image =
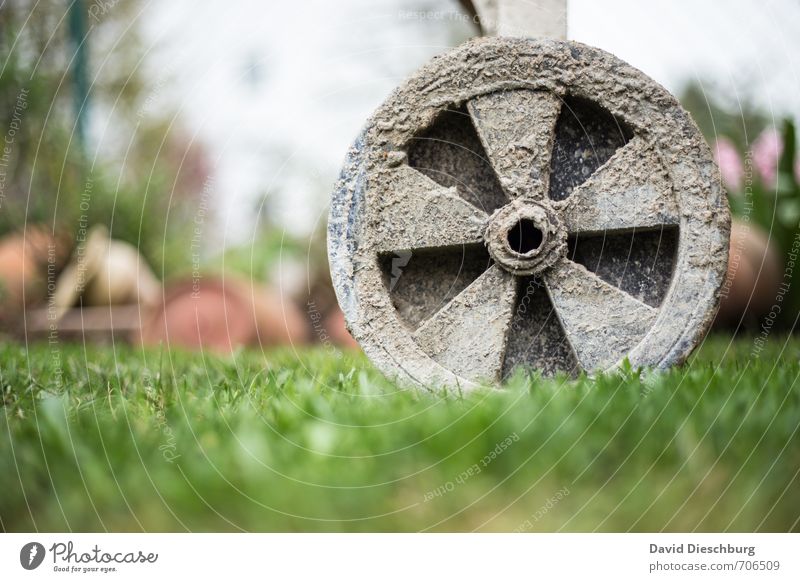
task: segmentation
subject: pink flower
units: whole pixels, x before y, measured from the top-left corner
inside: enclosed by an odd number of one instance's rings
[[[723,183],[728,190],[733,191],[740,191],[744,172],[742,160],[735,146],[728,138],[720,137],[716,142],[714,150],[714,154],[715,160],[719,167]]]
[[[783,142],[780,133],[774,129],[767,129],[760,134],[753,143],[751,149],[754,165],[757,173],[764,184],[771,187],[775,185],[777,175],[778,163],[783,150]]]

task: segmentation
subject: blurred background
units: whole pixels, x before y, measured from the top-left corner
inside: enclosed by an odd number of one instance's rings
[[[3,334],[18,338],[64,338],[160,342],[230,351],[240,345],[309,344],[353,348],[330,288],[325,252],[325,227],[329,194],[346,150],[370,114],[400,81],[432,57],[480,33],[465,1],[427,0],[260,2],[241,0],[160,3],[140,0],[7,0],[0,2],[0,310]],[[651,76],[683,100],[714,150],[735,216],[729,275],[717,327],[733,332],[756,334],[768,321],[770,328],[794,329],[800,304],[795,263],[800,245],[800,174],[794,123],[800,113],[798,58],[800,51],[800,4],[791,0],[736,0],[724,4],[694,1],[654,2],[569,0],[568,37],[610,51]]]
[[[800,4],[795,0],[568,1],[568,37],[611,51],[663,84],[689,108],[715,154],[736,220],[717,330],[684,365],[656,375],[626,369],[612,375],[544,380],[537,373],[513,375],[502,390],[424,394],[400,389],[368,364],[347,333],[332,292],[324,247],[329,197],[347,149],[373,110],[410,74],[429,59],[479,34],[466,2],[439,0],[154,1],[150,0],[0,0],[0,434],[0,531],[797,531],[800,505],[800,343],[794,335],[800,303],[800,188],[795,123],[800,115]],[[508,441],[515,443],[473,475],[473,468]]]

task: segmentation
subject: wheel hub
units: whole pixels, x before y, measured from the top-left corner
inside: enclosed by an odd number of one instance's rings
[[[505,270],[516,275],[537,275],[551,267],[560,259],[566,255],[567,245],[567,233],[563,223],[553,208],[546,201],[523,198],[514,200],[494,213],[487,226],[484,238],[491,257]]]

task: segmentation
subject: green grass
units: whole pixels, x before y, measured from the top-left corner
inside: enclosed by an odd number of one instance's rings
[[[751,340],[714,337],[686,365],[661,375],[641,375],[631,370],[590,380],[542,379],[519,374],[501,390],[488,389],[464,395],[400,390],[371,368],[363,357],[324,352],[242,352],[227,358],[125,347],[98,347],[2,344],[0,348],[0,382],[4,404],[0,433],[0,530],[96,530],[401,531],[436,530],[627,531],[783,531],[800,529],[800,385],[800,339],[774,338],[754,360]]]

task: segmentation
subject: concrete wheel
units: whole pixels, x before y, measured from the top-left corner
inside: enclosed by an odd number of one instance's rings
[[[469,387],[481,381],[498,382],[520,365],[547,373],[610,370],[627,357],[634,366],[666,367],[684,360],[706,331],[718,304],[718,291],[726,271],[730,217],[709,148],[688,115],[667,91],[642,73],[601,50],[566,41],[491,38],[474,40],[431,62],[398,88],[373,116],[350,151],[333,197],[329,226],[329,256],[336,292],[352,334],[377,366],[389,374],[423,385],[454,384]]]

